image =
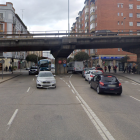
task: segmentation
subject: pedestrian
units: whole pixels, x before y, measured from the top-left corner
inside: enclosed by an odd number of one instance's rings
[[[105,73],[107,69],[107,68],[105,65],[104,67]]]
[[[130,75],[131,70],[131,66],[128,67],[129,73]]]
[[[124,69],[124,74],[127,69],[127,66],[125,66]]]
[[[128,66],[126,66],[127,74],[129,71]]]
[[[11,66],[9,66],[9,73],[11,70]]]
[[[132,70],[132,74],[133,72],[135,75],[136,70],[135,66],[133,66]]]
[[[6,68],[5,69],[7,73],[8,68],[6,65]]]
[[[110,72],[111,66],[109,64],[108,66],[109,74]]]
[[[117,66],[115,64],[114,69],[115,74],[117,70]]]

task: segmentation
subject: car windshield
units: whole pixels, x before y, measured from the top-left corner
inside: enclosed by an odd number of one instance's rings
[[[102,81],[107,82],[117,82],[117,78],[113,76],[104,76],[106,77],[102,77]]]
[[[38,67],[34,66],[32,66],[31,69],[38,69]]]
[[[53,77],[53,74],[50,72],[41,72],[43,73],[39,73],[38,77]]]

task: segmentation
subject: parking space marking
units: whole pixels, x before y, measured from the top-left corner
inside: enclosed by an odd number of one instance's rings
[[[30,89],[30,86],[27,91],[28,93]]]
[[[69,87],[70,89],[70,85],[68,85]]]
[[[97,130],[101,136],[102,136],[103,140],[115,140],[113,136],[111,134],[103,124],[97,116],[88,105],[83,99],[80,95],[76,90],[72,84],[70,80],[69,81],[69,82],[71,86],[75,92],[77,96],[81,102],[81,104],[87,114]]]
[[[130,84],[137,85],[139,84],[133,82],[133,83]]]
[[[140,102],[140,100],[132,96],[129,96],[132,98]]]
[[[9,121],[7,125],[8,125],[8,129],[7,129],[8,131],[12,123],[18,112],[18,110],[17,108]]]
[[[81,103],[81,102],[77,96],[76,95],[77,100]]]

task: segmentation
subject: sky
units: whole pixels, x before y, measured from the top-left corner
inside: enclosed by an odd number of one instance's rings
[[[49,31],[68,30],[68,0],[7,0],[0,0],[0,4],[6,4],[6,2],[10,2],[13,3],[13,7],[15,8],[15,13],[19,15],[19,16],[27,27],[29,31],[43,31],[41,32]],[[76,17],[78,16],[78,12],[82,10],[84,6],[84,0],[69,0],[69,11],[70,19],[69,17],[70,23],[70,28],[71,28],[73,23],[76,21]],[[22,10],[23,12],[23,17],[22,14]]]

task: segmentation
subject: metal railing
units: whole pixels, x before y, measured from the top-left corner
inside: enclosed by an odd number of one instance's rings
[[[78,30],[78,33],[74,30],[70,32],[66,31],[68,30],[63,30],[57,31],[53,30],[55,31],[31,31],[28,33],[23,31],[22,33],[18,32],[20,33],[6,32],[0,32],[0,40],[4,38],[27,38],[44,37],[92,37],[107,36],[111,37],[112,36],[131,36],[136,35],[134,36],[140,35],[140,31],[135,30],[134,29],[132,33],[132,30],[125,30],[125,32],[120,31],[106,32],[96,32],[96,31],[92,33],[85,33],[85,30]]]

